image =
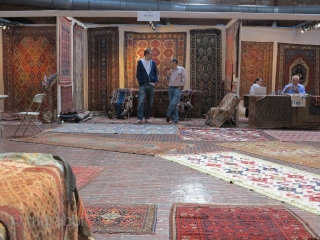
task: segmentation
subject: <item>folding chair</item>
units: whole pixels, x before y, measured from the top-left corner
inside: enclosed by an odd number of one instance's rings
[[[33,133],[34,137],[35,137],[41,134],[40,133],[36,135],[32,129],[31,127],[32,125],[31,124],[35,125],[41,132],[42,135],[43,133],[43,132],[39,125],[32,119],[37,118],[38,121],[39,119],[40,112],[39,110],[43,102],[44,98],[47,95],[45,94],[38,94],[34,96],[33,100],[28,109],[26,112],[22,112],[16,113],[20,119],[21,121],[13,137],[15,137],[18,131],[22,126],[23,125],[26,127],[22,135],[24,135],[27,129],[28,129]]]

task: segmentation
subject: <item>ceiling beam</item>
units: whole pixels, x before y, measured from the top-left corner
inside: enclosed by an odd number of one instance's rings
[[[161,18],[189,18],[212,19],[236,19],[238,18],[248,20],[285,20],[320,21],[320,14],[291,14],[269,13],[252,13],[230,12],[193,12],[171,11],[161,11],[160,14]],[[56,16],[79,17],[104,17],[108,18],[110,17],[114,18],[121,17],[130,17],[137,18],[137,11],[81,11],[73,10],[75,11],[65,10],[41,10],[39,11],[0,11],[0,17],[6,18],[11,17],[52,17]]]

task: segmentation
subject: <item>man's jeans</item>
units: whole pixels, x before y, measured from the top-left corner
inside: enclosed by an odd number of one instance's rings
[[[153,104],[154,90],[155,88],[153,84],[147,84],[149,85],[144,85],[139,87],[138,99],[137,114],[137,119],[142,121],[144,116],[146,120],[150,118],[150,115]],[[145,101],[145,97],[147,98],[146,107],[146,111],[144,111]]]
[[[182,92],[178,87],[169,87],[168,92],[170,104],[169,105],[166,113],[167,117],[171,117],[174,122],[178,122],[179,120],[179,116],[178,112],[177,105],[180,101],[181,96]]]

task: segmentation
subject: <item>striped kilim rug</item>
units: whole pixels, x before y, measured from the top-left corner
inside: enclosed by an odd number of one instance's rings
[[[162,125],[140,124],[102,124],[80,123],[71,123],[67,124],[64,124],[57,128],[50,130],[53,132],[57,132],[80,133],[100,133],[107,134],[111,133],[122,134],[177,134],[177,127],[174,125]]]
[[[204,127],[200,128],[196,127],[180,127],[179,130],[181,140],[207,141],[264,141],[268,140],[259,132],[260,131],[255,129],[233,128],[214,128]]]
[[[187,166],[191,168],[235,184],[242,187],[249,189],[269,197],[313,213],[320,214],[320,175],[314,174],[288,167],[233,152],[214,152],[210,153],[187,155],[160,155],[162,158]]]
[[[281,141],[289,142],[292,141],[296,142],[307,141],[320,141],[320,133],[319,131],[315,132],[311,131],[295,131],[267,130],[263,130],[264,132],[273,137]]]
[[[320,168],[320,150],[314,147],[308,146],[302,146],[297,144],[275,141],[267,141],[265,142],[249,142],[243,143],[239,142],[229,143],[217,143],[217,145],[229,148],[246,152],[260,155],[261,156],[268,157],[305,166],[317,168]]]

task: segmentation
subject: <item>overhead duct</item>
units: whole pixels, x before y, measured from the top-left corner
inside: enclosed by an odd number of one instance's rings
[[[25,1],[17,0],[0,0],[0,4],[7,4],[25,6],[43,7],[60,10],[108,10],[131,11],[178,11],[201,12],[232,12],[255,13],[277,13],[300,14],[320,14],[320,6],[269,6],[247,5],[233,5],[211,4],[185,4],[177,2],[166,1],[140,0],[67,0],[23,0]]]

